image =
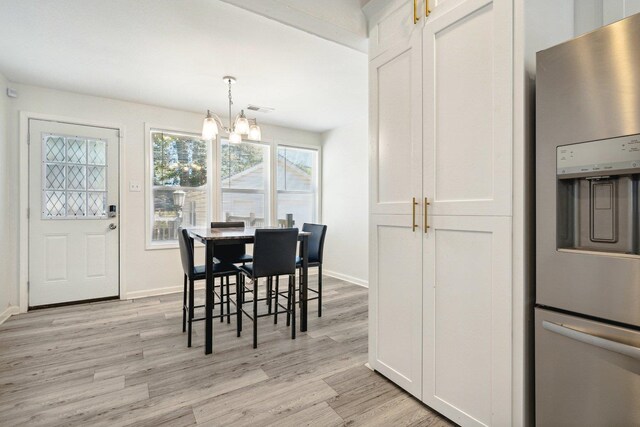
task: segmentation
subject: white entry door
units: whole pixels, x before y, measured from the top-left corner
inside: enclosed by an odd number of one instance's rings
[[[118,226],[119,130],[31,119],[29,125],[29,307],[119,296],[119,231]]]

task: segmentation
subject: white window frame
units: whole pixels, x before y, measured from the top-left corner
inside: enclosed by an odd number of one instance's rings
[[[274,186],[275,188],[274,208],[276,217],[274,222],[277,222],[278,194],[315,194],[314,204],[315,212],[313,221],[316,223],[321,223],[320,214],[321,216],[320,201],[321,199],[319,195],[321,186],[321,152],[320,147],[312,146],[294,145],[296,144],[279,143],[281,144],[276,144],[275,161],[275,167],[277,168],[277,150],[280,148],[286,148],[307,150],[316,152],[316,163],[314,173],[312,177],[312,185],[314,191],[282,190],[278,190],[277,174],[277,170],[275,176],[276,181]],[[295,223],[294,227],[302,228],[302,224]]]
[[[272,225],[273,220],[272,197],[273,181],[274,177],[273,164],[273,144],[263,141],[255,141],[243,139],[242,143],[246,143],[264,146],[268,148],[268,158],[265,163],[268,168],[268,179],[266,188],[264,191],[265,207],[265,224]],[[225,221],[222,210],[223,205],[222,198],[225,188],[222,187],[222,179],[221,175],[222,165],[222,148],[223,140],[228,141],[228,136],[218,136],[216,150],[216,169],[219,173],[216,174],[216,208],[215,215],[216,221]],[[264,190],[245,189],[225,189],[229,192],[253,194],[262,194]]]
[[[145,181],[144,185],[145,201],[145,246],[146,250],[152,250],[175,249],[179,247],[178,241],[152,242],[152,227],[154,223],[153,190],[153,156],[151,132],[162,132],[194,137],[201,139],[201,135],[200,131],[191,129],[182,129],[178,127],[171,127],[155,125],[149,123],[145,123]],[[215,143],[209,143],[207,151],[207,218],[212,218],[212,213],[216,212],[214,204],[216,198],[211,196],[216,189],[217,180],[213,179],[217,176],[217,165],[214,161],[214,149]]]
[[[316,178],[317,182],[316,195],[316,221],[322,224],[322,147],[318,145],[299,143],[291,141],[268,138],[263,137],[261,141],[242,140],[245,142],[268,145],[270,149],[268,193],[267,204],[269,221],[269,225],[273,226],[277,226],[277,150],[278,146],[284,146],[293,148],[308,149],[317,151],[317,169]],[[222,216],[222,194],[221,179],[219,171],[221,171],[221,151],[222,139],[228,139],[219,135],[216,140],[215,159],[215,173],[214,178],[215,182],[214,213],[214,221],[222,221],[226,220]],[[303,224],[296,224],[300,229]]]

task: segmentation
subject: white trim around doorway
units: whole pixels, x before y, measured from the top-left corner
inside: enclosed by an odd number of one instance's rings
[[[126,223],[124,215],[126,200],[125,195],[126,171],[124,167],[125,163],[124,143],[125,139],[125,127],[120,124],[108,123],[49,114],[20,111],[19,116],[19,230],[19,313],[27,313],[29,297],[28,293],[29,251],[29,222],[28,218],[29,198],[29,120],[40,120],[114,129],[119,132],[119,189],[119,209],[120,215],[119,228],[120,232],[119,239],[119,291],[120,299],[126,299],[127,290],[123,260],[126,256],[123,236],[126,235]]]

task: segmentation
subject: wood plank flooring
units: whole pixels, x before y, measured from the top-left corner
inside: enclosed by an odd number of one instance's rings
[[[317,301],[310,302],[309,330],[292,341],[283,315],[277,326],[268,317],[259,319],[259,349],[253,350],[250,322],[244,318],[245,329],[241,338],[236,338],[235,323],[214,322],[214,355],[204,356],[203,322],[195,323],[194,347],[186,348],[186,335],[181,332],[181,293],[128,301],[114,301],[40,310],[12,317],[0,327],[0,426],[93,426],[293,426],[311,425],[318,426],[367,425],[446,426],[453,425],[364,365],[367,360],[367,289],[327,277],[325,283],[323,318],[317,318]],[[202,289],[198,299],[203,302]]]

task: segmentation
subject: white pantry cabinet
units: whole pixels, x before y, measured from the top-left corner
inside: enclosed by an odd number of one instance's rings
[[[420,197],[422,190],[422,34],[417,23],[415,30],[402,38],[398,42],[371,61],[369,66],[370,110],[370,163],[376,167],[370,167],[370,214],[384,214],[411,215],[413,210],[412,199]],[[413,10],[402,6],[399,10],[407,14]]]
[[[424,16],[425,2],[415,2],[423,15],[415,25],[412,20],[413,2],[391,1],[372,13],[370,63],[370,309],[369,364],[376,370],[460,425],[510,426],[512,417],[511,383],[512,157],[512,0],[443,0],[431,3],[429,17]],[[392,43],[388,35],[396,35],[397,41]]]
[[[370,164],[370,192],[370,268],[376,271],[370,275],[370,294],[369,315],[371,332],[369,336],[370,365],[418,398],[422,398],[422,238],[419,227],[414,226],[422,221],[420,206],[412,203],[415,198],[418,203],[422,193],[422,37],[421,28],[424,18],[414,24],[413,2],[404,2],[381,19],[377,33],[381,37],[371,37],[372,43],[379,42],[377,56],[370,61],[369,72],[370,96]]]
[[[429,218],[429,230],[424,239],[423,254],[423,380],[422,401],[462,426],[511,426],[511,218],[496,216],[434,216]]]
[[[512,99],[511,0],[463,0],[442,13],[433,12],[423,31],[423,106],[424,152],[423,185],[425,197],[429,198],[431,215],[511,215]],[[447,5],[453,5],[454,0],[448,0]]]
[[[422,331],[422,234],[412,229],[409,215],[372,215],[370,222],[370,265],[377,284],[370,287],[369,322],[369,350],[371,367],[385,376],[419,399],[422,395],[422,348],[423,344]]]

